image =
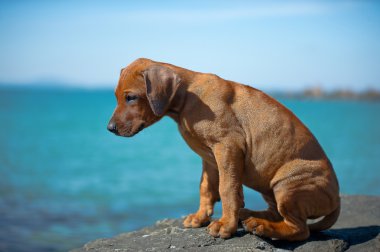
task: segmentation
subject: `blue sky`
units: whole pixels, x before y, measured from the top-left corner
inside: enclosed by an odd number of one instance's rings
[[[115,87],[120,69],[138,57],[145,57],[174,64],[198,71],[215,73],[222,77],[254,86],[266,90],[295,90],[312,86],[321,86],[327,89],[348,88],[359,90],[371,87],[380,89],[380,1],[185,1],[0,1],[0,83],[10,83],[57,82],[88,87]]]

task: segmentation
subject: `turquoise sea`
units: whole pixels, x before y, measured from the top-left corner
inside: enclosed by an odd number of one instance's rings
[[[87,241],[102,237],[109,237],[149,225],[162,218],[176,218],[197,210],[198,188],[201,171],[201,160],[189,148],[182,139],[174,122],[168,117],[131,138],[117,137],[107,131],[106,126],[116,103],[112,90],[96,90],[33,88],[18,87],[13,89],[5,86],[0,89],[0,251],[64,251],[81,246]],[[336,170],[343,194],[361,194],[380,195],[380,102],[358,101],[324,101],[281,99],[282,103],[292,110],[314,133],[329,156]],[[258,209],[265,209],[265,204],[258,194],[250,190],[245,190],[247,207]]]

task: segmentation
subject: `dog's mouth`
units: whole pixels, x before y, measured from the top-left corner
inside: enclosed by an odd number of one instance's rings
[[[140,132],[145,126],[145,125],[143,122],[138,128],[136,133]]]
[[[139,127],[137,129],[131,136],[133,136],[140,132],[140,131],[144,129],[145,125],[144,123],[141,123]]]
[[[118,134],[121,136],[128,137],[132,137],[138,133],[145,128],[145,123],[141,123],[136,129],[132,131],[127,133],[127,132],[123,134]]]

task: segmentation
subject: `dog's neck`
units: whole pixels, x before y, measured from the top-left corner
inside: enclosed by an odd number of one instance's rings
[[[178,88],[172,100],[169,108],[166,114],[178,123],[180,118],[181,112],[186,100],[186,86],[183,82]]]

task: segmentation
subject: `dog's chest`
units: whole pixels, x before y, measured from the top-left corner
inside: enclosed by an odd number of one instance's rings
[[[204,159],[211,162],[215,162],[215,161],[213,153],[211,149],[207,144],[207,140],[198,134],[197,134],[193,131],[187,129],[183,127],[179,126],[179,130],[182,136],[191,149],[199,155]]]

